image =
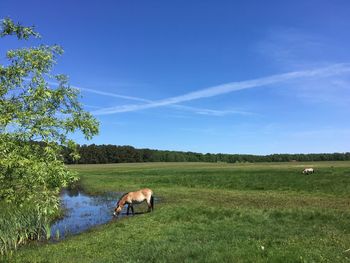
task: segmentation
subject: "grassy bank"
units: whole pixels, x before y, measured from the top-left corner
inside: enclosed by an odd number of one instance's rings
[[[165,163],[128,164],[112,165],[79,165],[69,167],[79,172],[83,186],[89,193],[97,193],[107,191],[129,191],[144,187],[151,187],[159,199],[155,212],[118,220],[55,244],[34,244],[21,248],[9,260],[19,262],[208,262],[350,262],[350,252],[345,251],[350,248],[350,162],[323,162],[306,165],[316,168],[316,174],[302,176],[301,171],[305,165],[301,163],[285,163],[247,164]]]

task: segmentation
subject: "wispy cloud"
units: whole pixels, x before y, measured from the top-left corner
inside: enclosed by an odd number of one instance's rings
[[[334,61],[347,60],[350,58],[342,45],[333,37],[332,38],[312,32],[308,32],[303,29],[297,28],[288,28],[280,27],[278,28],[272,28],[267,31],[265,37],[257,43],[254,50],[267,59],[271,66],[288,71],[298,69],[306,69],[334,64]],[[335,77],[311,79],[303,79],[287,84],[283,92],[290,97],[294,97],[306,103],[317,103],[319,104],[330,103],[334,106],[348,108],[350,91],[350,76],[348,74]]]
[[[217,110],[202,108],[193,107],[175,104],[176,105],[169,105],[171,106],[178,109],[182,110],[189,111],[193,112],[197,114],[203,115],[218,116],[222,116],[234,114],[245,115],[255,115],[255,113],[250,112],[246,111],[236,110]]]
[[[142,98],[131,96],[117,94],[109,92],[101,91],[93,89],[87,88],[82,87],[72,86],[74,88],[91,93],[102,95],[106,96],[113,97],[130,100],[138,101],[142,102],[153,103],[151,102],[153,101]]]
[[[327,39],[321,36],[305,32],[296,28],[286,28],[280,27],[278,28],[273,28],[267,31],[265,37],[256,44],[256,50],[259,54],[268,59],[269,63],[275,63],[279,68],[283,68],[289,70],[304,68],[309,68],[313,65],[318,65],[325,62],[325,58],[334,58],[334,43],[332,43]]]
[[[97,109],[101,109],[102,107],[97,106],[93,105],[91,105],[83,103],[83,106],[87,108]]]
[[[187,106],[176,104],[169,104],[171,105],[167,105],[179,110],[192,112],[196,114],[204,115],[217,116],[222,116],[234,114],[246,115],[250,115],[254,114],[254,113],[246,111],[236,110],[223,110],[200,108]],[[100,95],[104,96],[113,97],[136,101],[145,102],[151,104],[156,102],[148,99],[137,97],[118,94],[109,92],[101,91],[93,89],[75,86],[71,86],[82,91],[83,91]],[[103,108],[89,105],[84,105],[91,108],[99,109],[97,110],[103,110]],[[54,84],[56,83],[52,83],[50,84]]]
[[[130,112],[160,107],[172,105],[195,100],[212,97],[233,92],[235,91],[282,83],[286,83],[289,81],[324,77],[328,77],[350,73],[350,63],[342,63],[340,64],[333,64],[329,66],[309,70],[295,71],[282,74],[273,75],[266,77],[243,81],[229,83],[211,87],[181,95],[160,100],[149,102],[145,104],[131,104],[100,109],[92,112],[94,115],[104,115],[127,112]]]

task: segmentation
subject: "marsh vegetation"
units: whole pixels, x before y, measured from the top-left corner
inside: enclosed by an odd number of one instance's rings
[[[40,244],[36,243],[23,247],[12,256],[12,260],[38,262],[48,261],[57,262],[116,262],[176,262],[326,262],[344,262],[350,260],[349,250],[350,244],[350,162],[320,162],[311,164],[293,163],[244,164],[170,163],[103,165],[78,165],[69,167],[80,175],[82,186],[90,193],[100,193],[112,191],[127,191],[147,187],[154,189],[155,196],[162,198],[154,213],[148,213],[115,221],[54,244]],[[304,166],[314,166],[316,174],[304,175],[300,172]]]

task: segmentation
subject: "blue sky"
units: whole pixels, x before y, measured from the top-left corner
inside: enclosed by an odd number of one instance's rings
[[[43,37],[41,42],[62,45],[66,52],[55,68],[55,72],[68,74],[71,85],[80,88],[85,108],[96,116],[101,124],[100,134],[88,143],[128,145],[144,148],[206,152],[269,154],[274,153],[342,152],[350,151],[350,53],[347,49],[350,45],[350,1],[209,1],[203,0],[149,1],[18,1],[0,0],[0,17],[8,17],[27,25],[34,25]],[[6,49],[19,46],[14,40],[2,40],[1,57]],[[79,133],[73,136],[80,143],[86,143]],[[25,44],[39,44],[37,40]]]

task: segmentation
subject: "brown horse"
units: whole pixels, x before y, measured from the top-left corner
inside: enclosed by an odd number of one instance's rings
[[[123,195],[117,203],[116,207],[113,214],[114,216],[118,216],[121,211],[126,204],[128,205],[127,210],[127,215],[129,215],[129,213],[130,207],[134,216],[134,211],[133,204],[137,204],[146,201],[148,206],[148,212],[153,211],[154,209],[154,202],[153,191],[150,189],[146,188],[138,191],[133,192],[129,192]]]

